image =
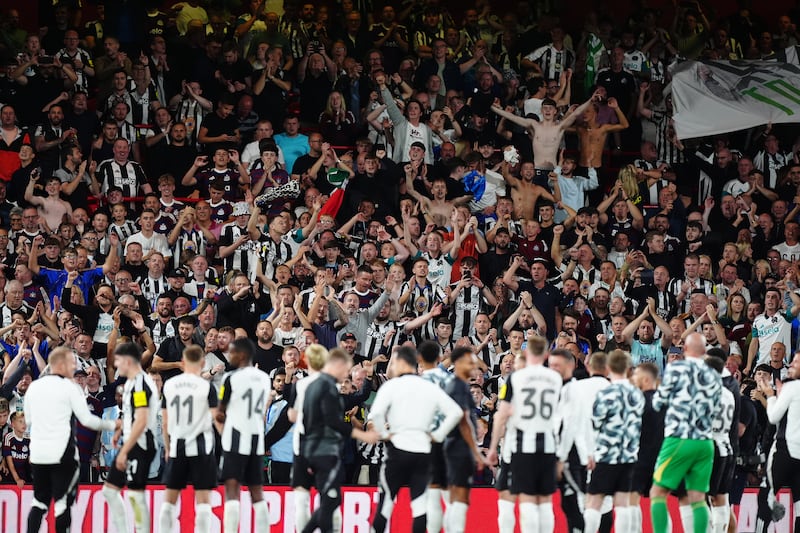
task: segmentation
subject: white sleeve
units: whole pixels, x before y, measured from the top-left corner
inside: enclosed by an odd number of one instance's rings
[[[81,394],[77,386],[68,384],[67,389],[70,403],[72,411],[80,423],[87,428],[98,431],[103,430],[113,430],[115,427],[115,422],[112,420],[104,420],[92,414],[89,410],[85,399]]]

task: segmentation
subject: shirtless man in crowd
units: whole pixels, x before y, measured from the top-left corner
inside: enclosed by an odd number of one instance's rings
[[[525,219],[526,220],[536,220],[535,215],[539,198],[544,198],[554,203],[561,200],[554,197],[547,188],[538,185],[534,182],[536,175],[536,169],[533,162],[521,162],[520,167],[519,177],[513,176],[509,170],[509,162],[503,161],[501,169],[504,180],[511,186],[511,197],[513,200],[515,220]]]
[[[602,164],[602,156],[608,134],[614,132],[621,131],[629,127],[629,123],[625,115],[619,107],[618,102],[613,98],[609,98],[607,106],[614,110],[618,119],[619,124],[597,124],[597,118],[598,114],[597,103],[593,103],[587,107],[583,114],[583,121],[576,126],[575,130],[580,140],[580,166],[590,168],[600,168]]]
[[[595,99],[599,97],[596,91],[591,98],[566,115],[561,121],[557,121],[558,111],[556,102],[548,98],[542,101],[541,120],[521,117],[502,109],[497,102],[490,108],[498,115],[528,130],[531,137],[535,163],[536,173],[535,183],[546,188],[549,174],[555,167],[558,160],[558,153],[565,131],[582,115]]]

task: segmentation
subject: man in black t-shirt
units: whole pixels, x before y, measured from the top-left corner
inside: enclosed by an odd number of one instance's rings
[[[239,124],[234,114],[233,116],[234,102],[229,96],[225,95],[218,101],[216,111],[210,114],[205,117],[200,128],[198,137],[198,141],[203,144],[206,152],[212,155],[217,148],[228,149],[233,149],[237,147],[240,141]]]
[[[283,365],[282,361],[283,347],[273,344],[274,329],[272,323],[267,320],[261,320],[256,327],[256,334],[257,342],[253,362],[259,369],[269,374],[270,372]]]

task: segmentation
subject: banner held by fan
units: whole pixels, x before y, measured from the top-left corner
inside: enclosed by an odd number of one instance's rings
[[[771,123],[787,123],[800,121],[800,64],[785,62],[741,60],[737,61],[688,61],[672,66],[672,92],[675,111],[674,120],[677,135],[681,140],[731,132]]]

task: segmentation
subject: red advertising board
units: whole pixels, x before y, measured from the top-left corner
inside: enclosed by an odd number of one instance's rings
[[[72,511],[73,523],[72,531],[87,533],[113,533],[114,529],[108,522],[108,510],[99,485],[81,485]],[[344,489],[342,508],[343,533],[370,533],[369,522],[377,500],[377,490],[372,487],[349,487]],[[8,533],[25,531],[28,512],[32,497],[31,487],[20,489],[14,486],[0,487],[0,531]],[[467,521],[467,532],[497,533],[496,492],[489,488],[473,489]],[[290,488],[270,486],[263,491],[268,504],[273,533],[294,533],[294,500]],[[756,517],[756,490],[747,490],[738,510],[739,532],[754,531]],[[192,504],[182,505],[181,501],[192,502],[193,490],[187,489],[180,496],[180,530],[177,523],[173,531],[190,532],[194,529],[194,508]],[[391,528],[393,532],[406,532],[412,530],[407,495],[402,492]],[[153,517],[152,532],[159,533],[158,516],[164,496],[164,486],[153,486],[148,489],[147,498]],[[212,493],[211,502],[213,508],[212,533],[219,533],[222,529],[223,497],[221,488]],[[242,491],[242,499],[240,532],[253,531],[253,515],[248,492]],[[790,533],[793,519],[790,493],[781,493],[779,498],[787,509],[787,515],[775,527],[775,533]],[[681,532],[677,503],[674,499],[669,502],[675,532]],[[556,532],[566,532],[566,522],[559,508],[556,494]],[[643,499],[644,532],[652,531],[649,519],[649,502]],[[42,528],[42,532],[54,531],[53,523],[51,519]]]

